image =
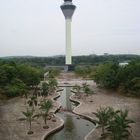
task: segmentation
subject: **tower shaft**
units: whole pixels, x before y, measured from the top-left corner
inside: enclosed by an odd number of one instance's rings
[[[71,65],[72,63],[72,58],[71,53],[72,55],[71,44],[71,19],[67,18],[65,21],[66,31],[65,36],[66,34],[66,51],[65,49],[66,53],[66,56],[65,61],[67,65]]]
[[[77,6],[73,5],[72,0],[64,0],[64,1],[63,5],[60,6],[65,18],[65,24],[66,28],[65,26],[66,30],[65,32],[66,40],[66,44],[65,42],[66,47],[65,52],[66,52],[65,63],[67,65],[71,65],[72,63],[72,58],[71,53],[72,55],[71,44],[71,25],[72,17],[76,8],[76,7]]]

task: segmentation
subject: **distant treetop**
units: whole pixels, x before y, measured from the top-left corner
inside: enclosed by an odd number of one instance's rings
[[[65,0],[63,1],[68,1],[72,2],[72,0]]]

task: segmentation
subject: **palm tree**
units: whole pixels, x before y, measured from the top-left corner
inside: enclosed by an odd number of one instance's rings
[[[33,96],[36,96],[37,98],[38,94],[38,88],[39,90],[38,86],[36,86],[34,87]]]
[[[131,130],[131,128],[130,124],[133,123],[134,123],[134,121],[130,119],[126,118],[128,117],[128,110],[122,111],[121,109],[121,111],[115,114],[114,119],[110,120],[109,122],[109,126],[107,127],[108,135],[111,136],[112,140],[120,140],[127,139],[131,133],[130,128]]]
[[[87,94],[91,94],[92,92],[90,88],[89,89],[89,85],[86,84],[88,83],[83,83],[83,87],[81,88],[83,88],[83,92]]]
[[[47,122],[47,118],[49,114],[49,110],[51,109],[53,105],[52,106],[52,101],[48,100],[48,101],[43,100],[45,101],[41,104],[40,110],[42,111],[40,115],[38,116],[42,116],[44,120],[45,126],[43,128],[45,129],[49,127],[45,125],[48,123]]]
[[[47,95],[48,97],[49,91],[49,84],[47,82],[43,82],[42,85],[42,96],[46,97]]]
[[[108,124],[109,120],[112,119],[115,113],[113,108],[109,107],[103,108],[104,107],[100,107],[100,109],[98,109],[96,113],[93,114],[95,115],[97,119],[93,121],[95,121],[95,124],[96,122],[99,126],[100,127],[102,128],[102,136],[106,135],[105,134],[105,128]]]
[[[26,100],[28,98],[28,94],[26,90],[24,93],[23,91],[23,98],[24,96]]]
[[[76,84],[73,88],[74,91],[75,89],[75,95],[79,95],[81,90],[81,87],[80,86]]]
[[[28,98],[28,93],[26,89],[23,93],[24,104],[26,105],[26,102]]]
[[[58,84],[56,79],[54,78],[49,78],[48,81],[49,89],[49,93],[53,93],[56,89]]]
[[[25,117],[27,117],[25,119],[25,121],[26,119],[29,124],[29,129],[28,134],[33,134],[33,131],[31,130],[32,122],[33,121],[35,117],[34,114],[34,110],[32,110],[34,109],[30,110],[28,108],[26,112],[22,112]]]
[[[37,96],[31,96],[27,103],[28,103],[31,108],[32,106],[34,110],[34,106],[37,106]]]

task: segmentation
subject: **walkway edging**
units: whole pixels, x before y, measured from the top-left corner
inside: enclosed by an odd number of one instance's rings
[[[59,117],[55,115],[56,118],[60,118],[59,119],[61,122],[61,124],[57,127],[51,130],[49,131],[51,132],[47,132],[42,136],[41,140],[45,140],[45,137],[46,139],[49,135],[54,133],[58,131],[64,127],[64,120]],[[52,100],[56,102],[55,99],[59,98],[61,94],[59,92],[59,94],[52,98]],[[59,105],[54,112],[55,114],[61,107],[61,106],[59,102],[57,102]]]
[[[91,117],[87,115],[84,115],[76,111],[76,109],[80,107],[82,104],[82,102],[72,98],[74,95],[72,95],[71,97],[70,95],[70,99],[69,97],[70,101],[80,104],[73,109],[73,113],[83,117],[88,120],[92,122],[93,123],[95,123],[95,129],[94,127],[85,137],[85,140],[89,140],[87,139],[90,134],[98,127],[98,123],[97,125],[94,121],[95,120]]]

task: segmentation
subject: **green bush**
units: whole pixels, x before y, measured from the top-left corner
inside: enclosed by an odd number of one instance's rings
[[[110,63],[101,64],[97,67],[96,72],[94,76],[94,78],[95,82],[96,82],[102,86],[106,88],[110,88],[112,89],[116,88],[114,89],[118,88],[119,83],[118,82],[118,78],[117,74],[119,69],[119,67],[118,63],[108,62]]]
[[[31,87],[29,86],[34,86],[38,85],[38,84],[43,76],[43,70],[39,68],[36,68],[26,64],[17,64],[13,62],[9,62],[7,61],[1,62],[0,60],[1,65],[0,66],[0,88],[1,88],[3,92],[1,94],[7,95],[9,97],[14,97],[24,93],[26,89],[26,86]]]
[[[6,93],[7,96],[10,97],[15,97],[21,95],[25,92],[26,92],[26,86],[22,81],[18,79],[14,79],[11,83],[12,84],[10,84],[5,87]]]
[[[89,74],[90,76],[91,71],[91,67],[89,66],[76,66],[75,69],[75,73],[80,76],[84,78],[88,78]]]
[[[134,60],[136,61],[131,61],[128,65],[124,66],[119,66],[119,64],[117,63],[112,62],[108,63],[100,64],[97,68],[93,78],[97,84],[98,84],[103,87],[110,89],[119,89],[119,90],[124,92],[125,93],[129,93],[135,95],[140,95],[140,60]]]

